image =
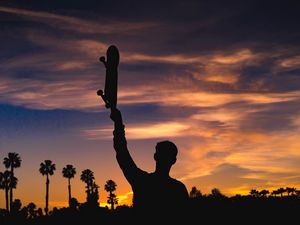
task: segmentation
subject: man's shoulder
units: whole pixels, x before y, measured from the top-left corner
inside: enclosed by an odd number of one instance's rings
[[[184,183],[179,180],[175,179],[176,178],[171,178],[171,181],[173,185],[177,187],[177,188],[182,190],[186,190],[186,187]]]
[[[175,178],[171,178],[172,182],[173,182],[178,185],[184,186],[186,185],[182,184],[184,183],[179,180]]]

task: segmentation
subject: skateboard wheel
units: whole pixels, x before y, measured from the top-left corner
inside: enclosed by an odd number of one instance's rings
[[[99,61],[104,62],[105,62],[105,57],[103,56],[102,55],[99,59]]]
[[[103,96],[103,91],[102,90],[98,90],[97,93],[98,96]]]

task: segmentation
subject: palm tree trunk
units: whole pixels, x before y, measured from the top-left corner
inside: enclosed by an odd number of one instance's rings
[[[45,212],[47,216],[48,214],[48,206],[49,192],[49,182],[50,182],[48,177],[48,173],[47,175],[46,182],[46,201]]]
[[[10,209],[12,209],[13,199],[13,189],[11,185],[10,190]],[[12,177],[14,176],[14,169],[12,168],[15,168],[11,166],[11,179],[12,181]]]
[[[6,206],[6,209],[8,213],[9,211],[9,189],[7,186],[5,189]]]
[[[111,201],[111,210],[114,210],[114,200],[112,196],[113,196],[112,191],[110,191]]]
[[[71,190],[70,177],[68,180],[68,187],[69,201],[69,205],[70,207],[71,197]]]

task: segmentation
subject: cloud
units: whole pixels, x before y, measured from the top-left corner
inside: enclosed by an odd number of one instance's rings
[[[150,54],[137,49],[129,51],[126,47],[121,53],[119,100],[120,104],[128,105],[141,104],[157,104],[162,106],[209,107],[240,101],[247,101],[254,104],[287,101],[297,98],[297,90],[286,91],[285,93],[276,93],[279,81],[273,79],[269,84],[266,80],[266,76],[250,75],[254,78],[244,74],[244,70],[251,66],[260,67],[267,60],[292,60],[290,58],[284,59],[285,51],[256,51],[246,47],[242,47],[231,50],[223,49],[223,50],[194,53],[184,52],[177,54],[168,54],[160,52],[156,54]],[[21,93],[6,91],[6,96],[2,98],[4,102],[12,101],[17,104],[22,101],[22,106],[45,109],[58,108],[88,110],[99,108],[93,92],[104,86],[104,68],[98,61],[99,56],[105,53],[108,45],[104,40],[96,40],[92,38],[73,36],[58,37],[47,31],[38,32],[34,29],[27,29],[25,37],[30,41],[32,45],[44,49],[40,52],[27,54],[19,54],[1,62],[1,74],[14,85],[19,86],[13,79],[25,78],[24,87],[20,88]],[[73,23],[77,25],[93,23],[93,21],[86,21],[73,17],[44,12],[13,8],[1,7],[2,12],[14,14],[36,19],[44,19],[48,22],[57,21],[64,23]],[[157,66],[157,75],[151,71],[134,69],[136,65],[145,65],[149,67]],[[36,86],[51,86],[53,94],[45,93],[45,88],[40,88]],[[87,98],[86,102],[80,101],[75,104],[79,94]],[[164,74],[160,71],[159,66],[167,68]],[[126,46],[128,40],[124,39],[120,46]],[[55,92],[60,93],[61,99],[55,98]],[[131,70],[123,70],[129,65],[133,65]],[[63,84],[65,92],[60,88]],[[82,82],[82,87],[76,87]],[[62,104],[63,98],[67,104]],[[54,84],[48,84],[49,80]],[[276,54],[276,59],[272,59]]]
[[[290,177],[295,177],[296,173],[282,172],[278,173],[274,172],[268,172],[256,170],[247,169],[242,167],[235,164],[227,163],[223,163],[218,166],[208,175],[202,176],[184,181],[189,185],[193,184],[197,184],[198,188],[205,193],[210,193],[211,189],[215,188],[219,188],[224,194],[231,196],[237,194],[237,193],[245,195],[249,193],[251,189],[260,189],[258,190],[267,189],[272,190],[280,187],[284,187],[285,184],[289,183]],[[296,186],[300,186],[298,181]],[[296,184],[294,181],[292,184]],[[275,180],[279,178],[276,182]]]
[[[163,105],[175,106],[192,107],[207,107],[218,106],[235,102],[240,102],[245,101],[254,104],[263,104],[281,102],[290,101],[299,98],[299,92],[275,93],[213,93],[194,90],[187,90],[181,89],[175,90],[170,87],[163,85],[157,84],[162,87],[158,90],[157,87],[145,86],[138,87],[138,89],[125,91],[127,90],[120,91],[120,101],[124,104],[151,103],[157,103]],[[173,87],[177,87],[175,83]]]
[[[231,188],[235,188],[241,186],[241,185],[246,186],[249,191],[250,187],[257,186],[262,186],[266,184],[266,180],[259,179],[255,178],[243,178],[247,175],[253,173],[262,173],[259,171],[254,171],[232,164],[223,163],[218,166],[213,170],[211,174],[184,181],[188,184],[192,183],[197,184],[197,187],[205,193],[209,193],[211,189],[215,188],[219,188],[224,194],[228,195],[232,195],[236,194],[229,191]],[[240,192],[235,192],[238,193]]]
[[[182,136],[190,127],[186,124],[181,123],[177,122],[162,122],[164,123],[156,124],[139,124],[136,126],[129,126],[126,130],[126,135],[127,139],[148,139],[157,138]],[[98,128],[94,129],[91,129],[83,130],[83,135],[89,139],[105,139],[107,138],[111,139],[112,137],[112,133],[111,129],[107,128]]]
[[[120,195],[117,196],[118,200],[118,205],[132,205],[132,201],[133,193],[131,190],[130,192]]]
[[[40,80],[24,79],[2,79],[0,82],[0,88],[2,95],[0,97],[0,101],[15,105],[19,105],[30,108],[46,110],[49,109],[71,109],[92,110],[96,109],[99,105],[100,98],[96,96],[94,81],[88,80],[84,81],[80,80],[74,80],[50,82]]]
[[[191,123],[196,124],[196,121],[200,121],[219,122],[220,126],[211,128],[204,123],[197,123],[197,130],[211,131],[211,135],[200,135],[190,141],[188,135],[184,138],[174,140],[180,145],[181,153],[180,167],[183,171],[177,174],[183,181],[190,185],[196,185],[203,186],[206,191],[216,186],[227,190],[229,194],[240,193],[245,193],[252,188],[275,188],[285,184],[290,183],[296,187],[300,186],[295,177],[298,172],[297,160],[291,164],[292,158],[299,159],[299,127],[298,125],[299,119],[297,115],[298,109],[292,106],[298,105],[291,101],[286,102],[259,104],[259,106],[247,103],[230,104],[219,107],[207,108],[191,116]],[[231,173],[223,174],[224,178],[219,177],[215,177],[215,169],[224,163],[231,164],[241,167],[249,171],[249,173],[245,174],[234,182],[231,187],[225,185]],[[201,178],[209,176],[210,180],[204,182]],[[263,116],[261,121],[252,115]],[[251,128],[245,128],[245,123],[251,125]],[[205,183],[210,184],[209,188]],[[259,173],[250,171],[260,171]]]
[[[57,53],[41,53],[24,56],[19,56],[1,63],[3,73],[2,90],[7,94],[2,97],[2,101],[7,102],[12,101],[14,105],[22,102],[22,106],[46,109],[56,108],[89,110],[98,108],[98,98],[93,93],[98,89],[104,86],[104,67],[96,60],[101,52],[105,52],[106,44],[102,42],[87,40],[66,40],[62,43],[50,37],[29,35],[30,40],[45,47],[50,46],[58,51]],[[213,59],[218,57],[213,55],[202,56],[196,60],[192,56],[186,55],[179,58],[175,55],[165,56],[149,56],[139,59],[145,64],[155,59],[160,63],[179,64],[200,63],[204,68],[203,72],[186,72],[180,75],[172,70],[168,71],[158,81],[146,71],[141,75],[130,71],[124,71],[120,76],[119,100],[120,104],[158,104],[164,106],[205,107],[217,106],[239,101],[246,101],[255,104],[288,101],[297,98],[299,92],[295,91],[283,93],[260,93],[235,90],[240,77],[237,62],[232,67],[226,64],[225,68],[217,62],[212,63]],[[124,65],[132,61],[129,53],[124,51]],[[228,84],[228,90],[223,90],[221,85],[216,87],[216,83]],[[233,58],[245,51],[243,49],[228,56]],[[98,76],[100,68],[102,68],[102,78]],[[27,70],[30,76],[22,75]],[[149,82],[143,82],[142,76]],[[60,98],[54,98],[60,93]],[[77,100],[86,98],[86,101]],[[46,74],[50,77],[45,79]],[[128,80],[129,76],[133,82]]]
[[[222,64],[234,64],[252,60],[257,58],[258,57],[254,54],[248,49],[241,49],[233,54],[229,55],[228,54],[216,55],[212,58],[212,62],[214,62]]]
[[[147,28],[156,25],[152,23],[134,22],[110,21],[109,24],[105,23],[105,20],[100,23],[96,23],[95,21],[89,20],[80,19],[75,17],[40,11],[35,11],[26,9],[6,7],[0,7],[0,12],[7,13],[23,17],[28,20],[32,20],[39,23],[45,23],[54,27],[55,28],[60,28],[66,30],[70,30],[74,32],[85,33],[98,33],[107,34],[125,32],[139,30]]]
[[[300,56],[296,56],[292,57],[280,60],[279,63],[280,66],[284,68],[291,68],[296,69],[298,68],[299,70],[300,66]]]

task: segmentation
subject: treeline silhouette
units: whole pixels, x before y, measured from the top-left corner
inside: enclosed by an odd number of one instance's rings
[[[99,187],[96,183],[93,171],[86,169],[82,171],[80,178],[86,185],[86,202],[80,203],[71,195],[71,179],[75,177],[76,173],[76,168],[72,165],[66,165],[62,170],[62,176],[68,179],[68,196],[69,206],[60,208],[55,207],[49,211],[49,195],[50,177],[55,173],[56,165],[50,160],[46,160],[40,164],[39,172],[46,177],[46,185],[45,208],[37,208],[36,204],[32,202],[23,207],[21,200],[13,198],[13,190],[17,188],[18,179],[15,177],[14,170],[20,167],[22,160],[18,153],[8,153],[8,156],[4,158],[3,163],[6,169],[4,172],[0,172],[0,189],[3,189],[5,193],[5,209],[0,209],[0,225],[13,224],[54,224],[87,224],[91,223],[96,224],[140,224],[139,214],[135,212],[134,207],[126,205],[119,205],[115,207],[118,203],[117,197],[114,193],[117,185],[113,180],[107,180],[104,189],[108,192],[107,203],[112,207],[100,207],[99,202]],[[182,218],[184,222],[203,221],[209,221],[209,224],[222,223],[240,224],[252,222],[257,224],[266,223],[277,223],[281,221],[285,224],[289,221],[293,221],[298,220],[298,213],[300,209],[300,191],[292,187],[281,187],[275,190],[270,191],[265,189],[259,190],[253,189],[246,195],[239,194],[229,197],[225,195],[217,188],[212,189],[210,194],[203,194],[195,185],[189,192],[189,203],[187,207],[182,210]],[[165,210],[168,211],[168,203],[162,199],[159,203],[165,205]],[[178,220],[175,221],[169,218],[169,223],[183,223]],[[151,218],[142,218],[142,221],[151,221]]]

